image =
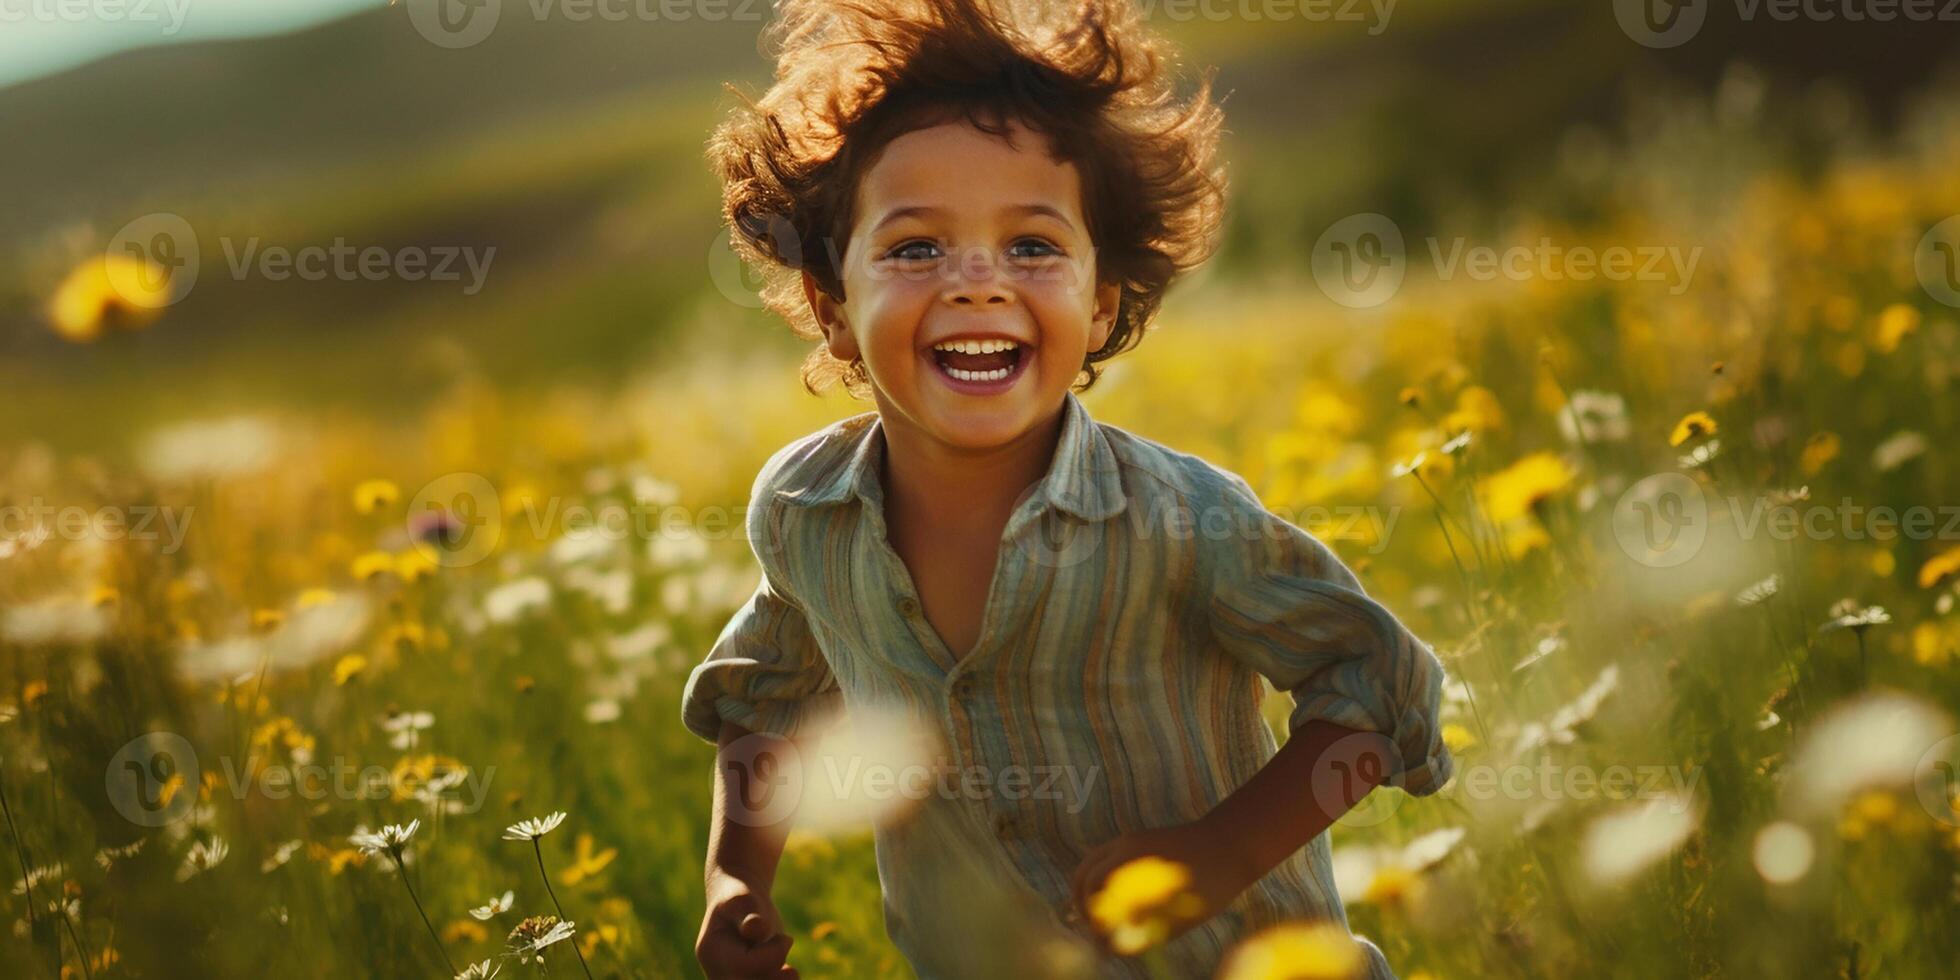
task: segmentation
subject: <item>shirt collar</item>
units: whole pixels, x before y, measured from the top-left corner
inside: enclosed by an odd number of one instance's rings
[[[1119,463],[1107,439],[1074,392],[1065,392],[1062,428],[1051,465],[1034,494],[1046,504],[1089,522],[1100,521],[1121,513],[1128,502],[1121,484]],[[882,506],[881,467],[884,438],[881,419],[868,412],[869,424],[860,424],[856,441],[846,462],[816,476],[803,486],[778,489],[775,494],[786,502],[804,506],[824,506],[843,502],[853,497]]]

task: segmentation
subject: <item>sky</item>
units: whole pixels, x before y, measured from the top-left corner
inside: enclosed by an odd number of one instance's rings
[[[361,8],[387,6],[387,0],[0,0],[0,87],[57,72],[121,50],[160,43],[244,36],[292,30],[338,17]]]

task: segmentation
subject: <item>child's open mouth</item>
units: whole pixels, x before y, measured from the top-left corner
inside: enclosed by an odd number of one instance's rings
[[[929,353],[940,374],[952,387],[963,392],[978,394],[990,394],[1006,390],[1016,381],[1030,358],[1031,348],[1016,341],[1004,339],[989,338],[952,340],[935,345]]]

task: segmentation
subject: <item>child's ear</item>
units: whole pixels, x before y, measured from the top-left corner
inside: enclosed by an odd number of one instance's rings
[[[801,275],[803,290],[815,320],[824,335],[826,347],[832,356],[843,361],[849,361],[859,356],[857,344],[844,316],[841,302],[828,294],[809,272],[805,271]]]
[[[1119,311],[1122,292],[1121,283],[1110,282],[1097,284],[1088,351],[1094,352],[1101,349],[1113,331]]]

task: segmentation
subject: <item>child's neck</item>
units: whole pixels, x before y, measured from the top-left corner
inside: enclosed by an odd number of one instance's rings
[[[1022,495],[1045,476],[1053,460],[1064,419],[1059,410],[1007,443],[978,450],[949,446],[904,421],[894,426],[891,414],[883,414],[885,445],[883,473],[887,516],[938,528],[986,531],[997,537]]]

